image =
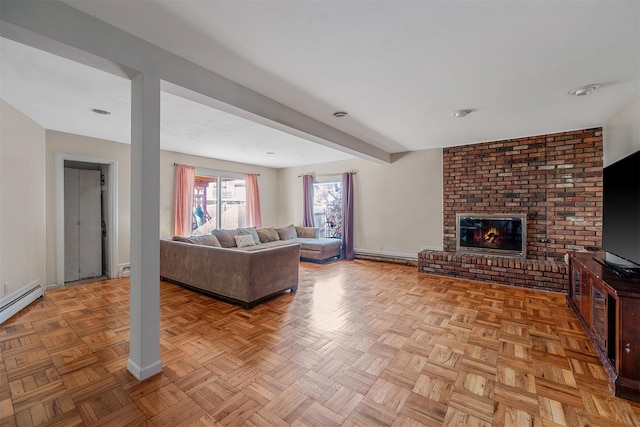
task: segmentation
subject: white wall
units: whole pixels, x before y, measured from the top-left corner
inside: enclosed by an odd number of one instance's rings
[[[302,167],[282,169],[279,175],[280,199],[280,211],[278,225],[282,226],[292,223],[300,226],[302,219],[302,180],[298,175],[310,173],[319,175],[328,174],[338,174],[351,170],[357,171],[354,180],[354,199],[355,245],[356,251],[378,252],[416,257],[422,246],[441,249],[443,232],[442,207],[442,149],[431,149],[407,153],[389,165],[375,163],[360,159],[355,159]]]
[[[638,98],[623,109],[610,120],[605,125],[603,129],[603,145],[604,165],[605,167],[620,160],[637,151],[640,150],[640,98]]]
[[[109,160],[114,160],[118,162],[118,255],[117,264],[129,264],[130,255],[130,146],[126,144],[56,131],[46,130],[46,193],[47,219],[46,255],[47,267],[47,286],[56,284],[56,259],[57,254],[56,241],[56,154],[61,154]]]
[[[43,203],[45,196],[45,130],[36,123],[4,101],[0,99],[0,283],[8,286],[0,288],[0,295],[11,293],[26,285],[38,280],[44,285],[46,272],[45,255],[46,220],[48,213]]]
[[[46,175],[47,179],[46,190],[47,222],[46,245],[47,285],[56,284],[56,237],[55,208],[55,161],[57,153],[70,155],[114,160],[118,160],[118,255],[117,264],[130,264],[130,179],[131,174],[130,145],[72,134],[47,130],[46,135]],[[278,212],[278,194],[277,181],[278,171],[273,169],[171,152],[161,151],[160,170],[160,238],[171,237],[173,232],[173,208],[175,163],[189,164],[198,167],[242,173],[260,173],[259,183],[263,224],[271,224],[277,222]]]

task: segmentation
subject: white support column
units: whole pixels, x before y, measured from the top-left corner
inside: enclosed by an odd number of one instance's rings
[[[139,380],[143,380],[161,372],[159,336],[159,304],[160,300],[159,287],[159,199],[160,137],[160,78],[148,71],[139,74],[132,79],[131,128],[132,135],[131,146],[131,265],[130,288],[130,355],[127,365],[129,371]]]

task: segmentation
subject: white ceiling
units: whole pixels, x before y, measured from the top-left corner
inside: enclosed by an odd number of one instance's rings
[[[0,38],[1,61],[0,66],[0,97],[31,118],[44,128],[130,144],[130,80],[6,39]],[[279,168],[345,159],[352,156],[317,144],[166,92],[161,93],[161,147],[166,150],[239,162]],[[94,108],[106,110],[112,114],[106,116],[93,113]]]
[[[66,0],[68,4],[366,142],[390,152],[397,152],[517,137],[603,125],[620,110],[640,96],[640,1],[328,1],[316,2],[286,1]],[[162,143],[164,149],[277,167],[316,163],[350,156],[166,93],[162,95]],[[123,126],[99,125],[115,118],[78,116],[91,108],[123,108],[122,113],[128,119],[128,100],[117,95],[128,82],[108,75],[86,77],[91,73],[77,64],[48,69],[61,58],[23,63],[28,69],[14,66],[5,55],[6,40],[3,44],[2,96],[46,128],[65,130],[80,126],[75,132],[95,136],[98,131],[123,132]],[[590,96],[571,97],[567,91],[592,82],[602,86]],[[39,87],[31,82],[7,99],[4,93],[15,84],[30,78],[45,80]],[[475,110],[464,119],[454,119],[450,114],[457,109]],[[16,104],[17,98],[30,99],[32,112]],[[350,112],[347,118],[335,119],[331,114],[339,110]],[[129,139],[127,126],[125,134],[106,137],[123,142]],[[58,98],[62,90],[73,92],[63,104]],[[77,114],[64,114],[76,108]]]

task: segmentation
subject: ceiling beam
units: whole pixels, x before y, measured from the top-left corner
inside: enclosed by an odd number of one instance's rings
[[[0,4],[1,35],[14,41],[27,44],[112,73],[131,75],[131,69],[143,72],[154,71],[163,82],[163,90],[185,97],[282,131],[358,157],[382,163],[391,163],[391,154],[370,144],[305,115],[274,100],[232,81],[56,0],[3,0]],[[88,53],[87,58],[81,58],[82,53]]]

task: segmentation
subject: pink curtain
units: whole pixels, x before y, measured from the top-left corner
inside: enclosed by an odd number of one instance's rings
[[[313,206],[313,201],[314,197],[313,190],[313,175],[302,175],[303,183],[303,226],[308,227],[314,227]]]
[[[195,167],[184,165],[176,165],[175,172],[174,215],[174,236],[189,236],[192,234],[193,212],[193,201],[195,181]]]
[[[245,174],[246,192],[246,227],[255,227],[259,228],[262,227],[258,182],[258,176],[255,174]]]

